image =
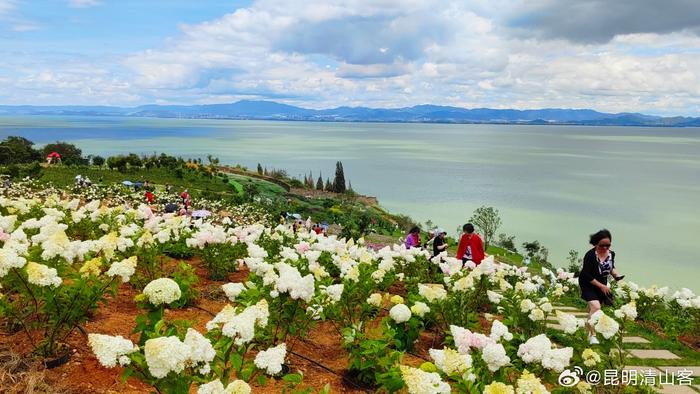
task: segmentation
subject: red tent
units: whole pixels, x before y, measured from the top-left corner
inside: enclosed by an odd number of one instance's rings
[[[49,154],[48,154],[47,158],[56,158],[60,159],[61,158],[60,154],[54,151]]]

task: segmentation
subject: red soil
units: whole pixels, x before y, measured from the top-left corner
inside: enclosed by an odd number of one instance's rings
[[[320,389],[329,382],[332,393],[360,393],[367,392],[343,377],[346,372],[347,355],[341,346],[341,338],[330,322],[321,322],[305,337],[287,345],[294,352],[288,355],[287,360],[292,372],[301,371],[304,376],[302,386]],[[67,340],[73,352],[68,363],[45,371],[44,380],[53,387],[66,387],[69,393],[148,393],[154,390],[133,377],[121,382],[121,368],[108,369],[100,365],[89,347],[86,336],[77,330]],[[133,299],[139,293],[129,285],[125,284],[120,286],[116,299],[99,308],[95,314],[84,326],[85,332],[125,336],[136,342],[139,336],[131,334],[139,311]],[[204,331],[204,324],[228,302],[219,287],[223,283],[207,280],[205,271],[196,258],[190,261],[200,278],[197,288],[200,294],[194,307],[166,311],[166,319],[189,319],[197,330]],[[31,343],[22,331],[0,336],[0,350],[8,350],[22,357],[31,358]],[[433,335],[428,333],[422,336],[414,353],[420,357],[405,355],[404,364],[420,365],[427,357],[427,350],[433,342]],[[284,382],[269,380],[263,388],[251,384],[255,393],[274,393],[282,391]],[[244,281],[249,272],[243,270],[231,274],[228,280],[236,282]],[[0,388],[3,393],[6,388]]]

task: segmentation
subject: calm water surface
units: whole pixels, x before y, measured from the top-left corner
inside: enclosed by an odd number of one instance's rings
[[[612,230],[619,268],[635,281],[645,285],[656,283],[699,290],[700,262],[700,129],[605,127],[343,123],[154,119],[95,117],[0,117],[0,137],[20,134],[40,144],[62,139],[79,145],[86,154],[144,153],[163,152],[190,157],[218,156],[224,163],[239,163],[254,168],[258,162],[266,166],[286,169],[291,175],[322,171],[325,176],[333,176],[335,161],[341,159],[356,192],[377,196],[383,206],[391,211],[404,213],[422,221],[430,219],[453,234],[476,207],[486,204],[500,209],[505,233],[514,234],[518,243],[536,239],[550,249],[552,262],[563,267],[568,250],[587,251],[587,235],[603,226]]]

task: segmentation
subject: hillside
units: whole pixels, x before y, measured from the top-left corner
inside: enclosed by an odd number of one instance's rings
[[[350,122],[406,122],[429,123],[476,123],[499,124],[557,124],[580,125],[618,126],[693,127],[700,126],[700,118],[684,117],[664,117],[633,113],[606,113],[588,109],[566,109],[554,108],[521,110],[515,109],[467,108],[433,105],[420,105],[409,107],[395,108],[341,107],[326,109],[310,109],[269,101],[242,100],[234,103],[226,104],[194,105],[146,105],[134,107],[82,106],[0,106],[0,115],[54,115],[147,117],[166,118],[240,119],[263,120],[331,121]]]

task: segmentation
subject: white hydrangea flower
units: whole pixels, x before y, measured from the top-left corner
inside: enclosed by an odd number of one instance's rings
[[[244,311],[239,314],[227,315],[222,328],[222,334],[235,339],[236,345],[241,345],[250,342],[254,338],[256,326],[261,328],[266,326],[269,318],[269,313],[267,301],[263,299],[255,305],[247,307]]]
[[[435,364],[438,369],[448,375],[456,374],[461,375],[465,373],[468,369],[472,367],[472,360],[471,355],[466,354],[462,354],[453,349],[446,347],[440,350],[438,349],[429,349],[429,353]]]
[[[282,365],[284,362],[286,355],[286,343],[282,343],[264,351],[260,351],[256,356],[253,363],[259,368],[265,370],[268,375],[278,375],[282,370]]]
[[[528,299],[523,299],[520,304],[520,308],[522,313],[527,313],[536,308],[537,306],[532,300]]]
[[[216,357],[216,352],[209,339],[205,338],[202,334],[192,328],[188,328],[184,341],[185,345],[189,346],[190,350],[190,360],[196,363],[202,363],[208,365]]]
[[[55,268],[51,268],[45,265],[32,262],[28,262],[26,265],[26,269],[29,283],[39,286],[46,287],[46,286],[57,287],[62,283],[62,279],[57,275],[57,271]]]
[[[390,310],[389,314],[392,319],[397,323],[402,323],[408,321],[411,317],[411,310],[404,304],[398,304],[393,306]]]
[[[625,319],[633,321],[637,318],[637,313],[636,306],[634,302],[629,303],[625,304],[618,309],[614,311],[615,316],[621,319]]]
[[[159,278],[148,283],[144,289],[142,294],[146,295],[150,303],[154,305],[168,304],[177,300],[181,297],[181,291],[179,285],[173,280],[169,278]]]
[[[589,367],[593,367],[598,364],[601,360],[601,358],[599,354],[593,350],[589,348],[586,348],[582,353],[582,357],[584,364],[585,365]]]
[[[517,354],[525,363],[541,362],[542,359],[546,351],[551,350],[552,344],[548,337],[544,334],[540,334],[527,340],[526,342],[520,345]]]
[[[344,287],[342,283],[340,284],[336,284],[325,287],[321,287],[322,293],[326,294],[332,303],[338,302],[341,299]]]
[[[487,292],[487,296],[490,302],[494,304],[499,304],[501,301],[503,297],[502,295],[493,291],[489,290]]]
[[[509,331],[507,326],[498,320],[494,320],[491,327],[490,338],[497,342],[502,338],[508,341],[513,340],[513,335]]]
[[[180,373],[185,368],[187,363],[190,358],[190,347],[173,335],[168,337],[161,337],[149,339],[145,342],[144,351],[146,362],[150,373],[157,379],[163,378],[170,372]]]
[[[442,381],[439,374],[432,372],[426,372],[419,369],[403,365],[401,365],[400,368],[403,380],[407,387],[409,394],[447,394],[451,392],[451,389],[448,383]]]
[[[232,382],[225,388],[219,379],[213,381],[206,384],[200,385],[198,389],[197,394],[250,394],[252,391],[251,387],[243,380],[236,380]]]
[[[423,318],[425,314],[430,312],[430,309],[425,303],[417,301],[410,309],[411,312],[419,317]]]
[[[245,289],[245,285],[242,283],[228,283],[221,286],[223,291],[230,301],[234,301]]]
[[[573,356],[573,348],[569,347],[565,347],[567,348],[550,349],[545,353],[541,361],[542,366],[555,372],[560,373],[569,365],[571,357]]]
[[[571,314],[565,313],[561,311],[557,310],[556,314],[559,323],[562,327],[564,332],[568,334],[574,334],[577,330],[585,325],[584,319],[579,319],[575,316]]]
[[[5,276],[11,268],[22,268],[26,263],[26,259],[18,255],[16,251],[7,247],[7,242],[4,247],[0,249],[0,278]]]
[[[535,308],[530,311],[530,312],[528,316],[530,320],[535,321],[540,321],[544,320],[545,316],[543,311],[539,308]]]
[[[123,283],[128,282],[131,276],[135,273],[135,269],[137,264],[137,256],[132,256],[132,257],[125,259],[121,261],[112,263],[109,269],[106,273],[107,276],[112,277],[117,276],[121,277]]]
[[[599,310],[591,316],[589,323],[594,327],[595,331],[603,335],[606,340],[616,335],[619,330],[619,323],[612,318],[608,316],[601,310]]]
[[[441,300],[445,299],[447,295],[447,292],[441,284],[418,284],[419,294],[424,298],[430,303]]]
[[[301,299],[307,302],[310,302],[315,290],[314,281],[314,276],[311,274],[302,277],[297,269],[285,263],[277,263],[275,266],[279,273],[279,278],[276,282],[276,290],[280,293],[289,293],[290,297],[294,299]]]
[[[377,308],[381,307],[382,303],[382,295],[378,293],[373,293],[367,298],[366,302],[372,306],[376,307]]]
[[[490,371],[493,372],[510,363],[510,359],[507,355],[505,349],[502,344],[496,343],[492,343],[485,346],[482,350],[481,356]]]
[[[91,348],[101,365],[110,368],[116,367],[117,364],[124,366],[130,363],[130,359],[125,356],[134,352],[138,351],[138,347],[134,345],[131,341],[120,336],[114,336],[99,334],[88,334],[88,342]]]

